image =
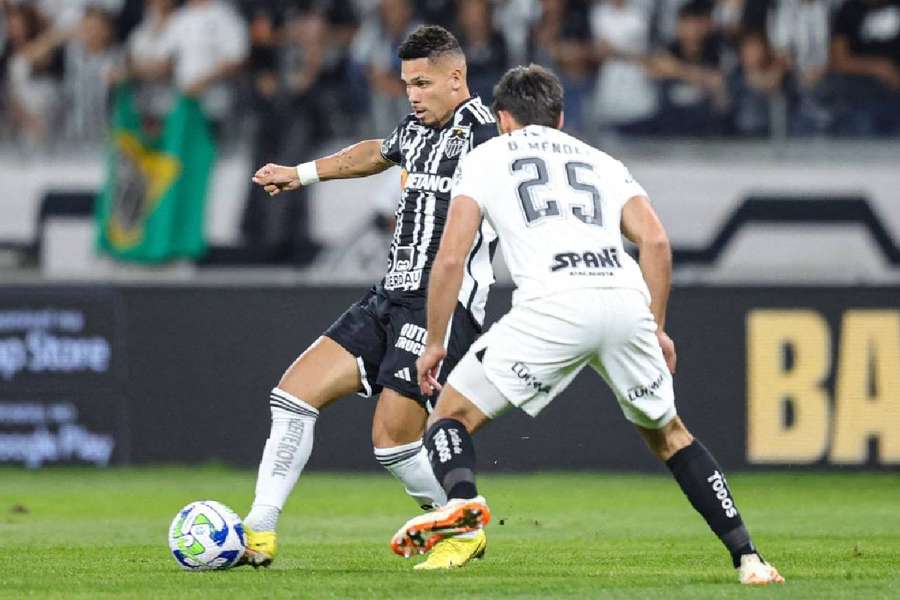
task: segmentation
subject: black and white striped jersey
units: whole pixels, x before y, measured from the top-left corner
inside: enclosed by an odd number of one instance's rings
[[[426,294],[428,275],[437,252],[448,212],[453,177],[459,160],[477,145],[497,135],[497,128],[492,114],[477,96],[459,104],[450,120],[441,128],[424,126],[410,113],[382,143],[381,152],[385,158],[401,167],[401,196],[395,213],[396,225],[390,249],[387,272],[382,284],[388,294]],[[491,260],[496,244],[496,234],[484,221],[467,260],[464,280],[459,299],[479,323],[483,323],[488,289],[494,280]]]

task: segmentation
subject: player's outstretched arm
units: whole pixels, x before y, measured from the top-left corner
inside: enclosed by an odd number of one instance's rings
[[[252,178],[253,182],[263,187],[270,197],[282,192],[295,190],[302,186],[310,185],[319,181],[363,177],[384,171],[393,164],[381,154],[381,140],[365,140],[347,147],[333,154],[295,166],[287,166],[270,163],[258,169]]]
[[[418,383],[423,393],[428,396],[437,389],[436,368],[446,353],[444,345],[449,322],[456,305],[464,274],[465,261],[471,248],[482,219],[481,210],[475,200],[465,195],[455,196],[451,201],[446,224],[442,236],[439,248],[430,273],[427,301],[427,325],[426,348],[423,354],[417,362]]]
[[[670,371],[674,373],[676,356],[673,342],[665,332],[666,309],[671,285],[672,257],[669,239],[663,226],[646,196],[634,196],[627,201],[623,208],[621,224],[622,230],[626,237],[638,246],[640,267],[651,296],[650,309],[657,323],[659,340]]]

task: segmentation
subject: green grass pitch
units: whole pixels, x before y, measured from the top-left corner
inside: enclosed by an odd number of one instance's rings
[[[725,551],[668,476],[579,473],[481,476],[480,487],[494,510],[486,559],[454,572],[426,573],[411,571],[414,560],[406,561],[391,554],[387,539],[417,509],[388,474],[306,474],[287,505],[280,528],[281,551],[272,569],[198,573],[182,572],[168,552],[165,530],[179,507],[196,499],[218,499],[244,515],[252,496],[253,472],[205,466],[192,468],[0,470],[0,598],[46,597],[67,598],[129,597],[140,598],[439,598],[443,597],[708,598],[900,598],[900,475],[893,473],[819,473],[733,474],[730,479],[738,503],[761,549],[787,578],[787,585],[753,590],[738,585]]]

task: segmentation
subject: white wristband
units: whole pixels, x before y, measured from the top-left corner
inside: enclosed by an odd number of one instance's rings
[[[307,186],[319,182],[319,177],[316,166],[315,161],[309,161],[311,162],[300,163],[296,168],[299,180],[302,186]]]

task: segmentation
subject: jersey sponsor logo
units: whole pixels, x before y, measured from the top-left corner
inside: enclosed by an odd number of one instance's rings
[[[405,323],[401,328],[400,334],[395,343],[395,347],[409,352],[417,356],[421,356],[424,351],[424,343],[427,332],[425,328],[412,323]],[[411,379],[406,380],[411,382]]]
[[[550,386],[543,383],[533,375],[526,364],[519,362],[515,362],[511,368],[512,372],[516,374],[518,378],[525,382],[529,386],[539,393],[549,393],[551,390]]]
[[[415,260],[415,249],[411,246],[399,246],[394,250],[391,271],[407,271],[411,269]]]
[[[707,482],[710,483],[712,488],[715,493],[716,497],[720,502],[724,512],[728,518],[734,518],[737,514],[737,510],[732,499],[730,497],[729,491],[724,477],[717,469],[711,476],[707,478]]]
[[[633,402],[648,395],[655,395],[655,392],[661,387],[665,377],[660,373],[657,378],[648,384],[639,385],[631,388],[627,391],[627,397],[628,401]]]
[[[414,172],[407,175],[405,189],[432,192],[449,193],[452,185],[452,178],[431,173],[418,173]]]
[[[412,382],[411,373],[409,367],[404,367],[394,373],[394,377],[408,382]]]
[[[564,269],[603,269],[622,268],[618,255],[618,249],[615,247],[604,248],[596,252],[592,251],[578,252],[567,252],[559,253],[554,256],[554,262],[551,266],[551,271],[554,272]]]
[[[418,268],[417,270],[402,272],[393,272],[386,274],[384,282],[384,288],[389,291],[400,290],[417,290],[422,280],[423,270]]]
[[[389,273],[385,276],[384,285],[385,289],[390,290],[417,290],[421,282],[423,270],[419,269],[411,270],[416,261],[417,254],[414,246],[399,246],[394,249],[391,259],[391,267]]]

